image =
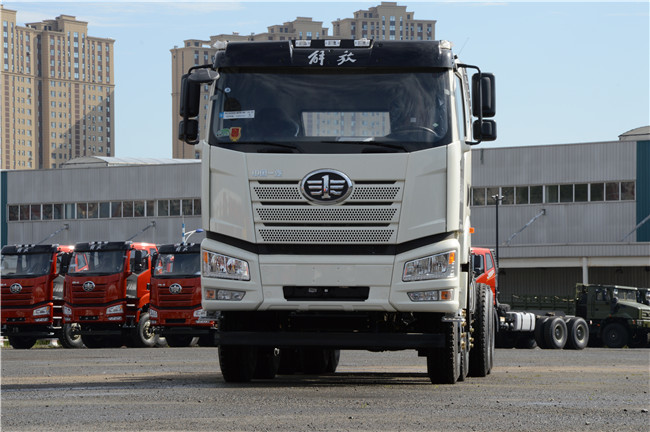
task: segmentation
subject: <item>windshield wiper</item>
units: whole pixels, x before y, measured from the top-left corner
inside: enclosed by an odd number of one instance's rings
[[[404,145],[400,144],[396,144],[378,141],[375,141],[373,138],[359,139],[341,138],[334,141],[323,141],[323,143],[327,143],[346,144],[350,144],[363,145],[371,147],[373,146],[387,148],[405,152],[409,151]]]
[[[256,146],[260,146],[262,147],[257,149],[259,153],[282,152],[277,149],[286,149],[301,153],[302,153],[302,150],[296,146],[288,144],[273,142],[263,141],[265,142],[253,142],[243,143],[241,144]],[[263,148],[266,147],[273,147],[273,149],[269,148]]]

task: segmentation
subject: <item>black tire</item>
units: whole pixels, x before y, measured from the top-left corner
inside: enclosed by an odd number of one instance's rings
[[[589,337],[589,329],[585,320],[580,317],[572,317],[567,323],[567,330],[568,336],[566,346],[567,349],[580,350],[584,349],[588,345]]]
[[[299,350],[287,348],[288,349],[281,349],[280,362],[279,368],[277,373],[283,375],[292,375],[296,373],[301,371],[300,366],[300,354]]]
[[[215,338],[216,334],[215,333],[211,333],[207,335],[203,335],[198,338],[198,345],[201,347],[216,347],[217,345]]]
[[[301,369],[305,374],[318,375],[324,374],[328,371],[329,355],[329,350],[317,348],[303,348],[301,355]]]
[[[469,376],[476,377],[485,377],[490,373],[495,341],[493,318],[494,311],[492,292],[489,286],[484,284],[477,285],[477,304],[473,327],[474,327],[474,344],[470,352],[469,359]]]
[[[67,323],[62,326],[61,330],[61,334],[58,339],[62,346],[65,348],[71,349],[82,348],[84,345],[79,332],[80,328],[79,324],[75,323]]]
[[[516,348],[523,349],[534,349],[537,345],[533,332],[527,332],[520,335],[515,344]]]
[[[158,338],[158,335],[153,332],[153,328],[150,322],[149,313],[140,313],[140,319],[131,338],[133,343],[133,347],[147,348],[151,348],[155,346]]]
[[[340,350],[336,350],[330,349],[332,350],[327,350],[328,352],[328,364],[326,369],[326,373],[335,373],[339,363],[340,357]]]
[[[190,335],[166,335],[165,338],[169,347],[189,347],[192,343],[194,338]]]
[[[547,349],[563,349],[567,341],[567,325],[563,318],[558,316],[559,317],[552,317],[544,323],[544,335]]]
[[[461,354],[459,348],[459,333],[457,324],[452,322],[450,323],[443,323],[445,336],[445,347],[441,348],[434,348],[430,349],[427,355],[427,372],[432,384],[456,384],[460,373]]]
[[[627,345],[629,338],[628,330],[625,326],[619,323],[615,322],[606,325],[602,332],[602,337],[603,343],[606,347],[613,348],[621,348]]]
[[[87,348],[94,349],[107,347],[107,342],[104,337],[100,336],[88,335],[82,335],[81,338],[83,343]]]
[[[279,369],[280,361],[280,350],[272,347],[259,347],[257,350],[257,361],[255,371],[252,378],[261,379],[274,379]]]
[[[545,324],[549,319],[551,317],[543,316],[536,319],[534,332],[534,336],[537,346],[541,349],[547,349],[547,347],[544,330]]]
[[[15,349],[28,349],[32,348],[35,344],[38,339],[34,337],[20,336],[8,336],[9,344]]]
[[[246,346],[225,346],[221,345],[218,349],[220,367],[224,381],[228,383],[238,383],[249,382],[253,377],[256,370],[257,356],[257,351],[254,347]]]

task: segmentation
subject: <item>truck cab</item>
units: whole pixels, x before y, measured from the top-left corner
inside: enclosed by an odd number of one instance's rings
[[[82,343],[79,337],[72,334],[70,326],[64,326],[62,320],[63,280],[73,248],[72,246],[58,245],[9,245],[2,248],[2,279],[0,283],[2,312],[2,335],[7,336],[12,347],[19,349],[27,349],[32,347],[39,338],[59,338],[63,346],[67,348],[81,347]]]
[[[635,347],[643,347],[648,345],[648,336],[650,332],[650,306],[637,301],[639,297],[639,289],[632,287],[613,285],[585,284],[576,284],[576,315],[583,317],[590,325],[590,330],[596,342],[600,342],[611,348],[619,348],[629,345]]]
[[[152,263],[153,273],[151,278],[150,319],[155,332],[165,338],[169,346],[173,347],[190,346],[193,338],[197,337],[200,346],[213,346],[215,325],[217,316],[214,312],[211,317],[202,307],[201,276],[200,244],[194,243],[186,243],[160,245],[157,252],[153,257]]]
[[[120,346],[124,344],[131,346],[154,346],[157,338],[151,330],[149,319],[149,286],[151,275],[151,254],[157,251],[157,245],[146,243],[121,242],[91,242],[77,243],[71,259],[69,270],[65,278],[63,315],[66,323],[78,323],[82,340],[87,347],[91,348]]]
[[[470,275],[470,231],[471,145],[496,139],[494,76],[457,60],[448,41],[386,41],[362,40],[308,40],[222,43],[212,64],[192,67],[182,79],[179,138],[202,149],[202,224],[207,236],[201,245],[203,309],[221,312],[218,335],[221,371],[225,381],[242,382],[258,377],[273,377],[283,364],[303,363],[303,370],[333,370],[338,349],[412,349],[425,358],[432,383],[454,383],[472,370],[476,377],[490,372],[493,346],[492,292],[478,291]],[[199,127],[198,112],[205,97],[211,102],[207,121]],[[470,355],[470,338],[476,339]]]

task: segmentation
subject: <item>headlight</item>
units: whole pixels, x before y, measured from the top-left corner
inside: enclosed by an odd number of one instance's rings
[[[196,318],[202,318],[207,316],[207,311],[206,311],[202,309],[198,309],[193,312],[193,317]]]
[[[118,305],[116,306],[108,307],[106,310],[106,314],[108,315],[115,314],[119,314],[123,313],[123,309],[122,305]]]
[[[203,251],[202,268],[202,275],[205,277],[212,277],[224,279],[242,280],[246,281],[250,280],[249,267],[247,262],[243,260],[208,251]]]
[[[62,310],[64,315],[68,316],[72,315],[72,311],[70,307],[66,306],[63,306]]]
[[[246,292],[242,291],[209,288],[205,290],[205,299],[210,300],[240,301],[244,298]]]
[[[455,253],[454,251],[444,253],[426,257],[411,261],[405,263],[403,273],[402,281],[406,282],[424,280],[449,278],[454,277],[456,272]]]
[[[158,316],[158,311],[152,308],[149,309],[150,318],[157,318]]]
[[[50,307],[49,306],[45,306],[33,310],[33,316],[38,316],[49,315],[50,311]]]

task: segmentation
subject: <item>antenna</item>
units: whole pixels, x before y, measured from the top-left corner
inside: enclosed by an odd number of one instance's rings
[[[470,38],[468,36],[465,41],[461,47],[458,53],[457,52],[457,56],[459,56],[459,57]]]

